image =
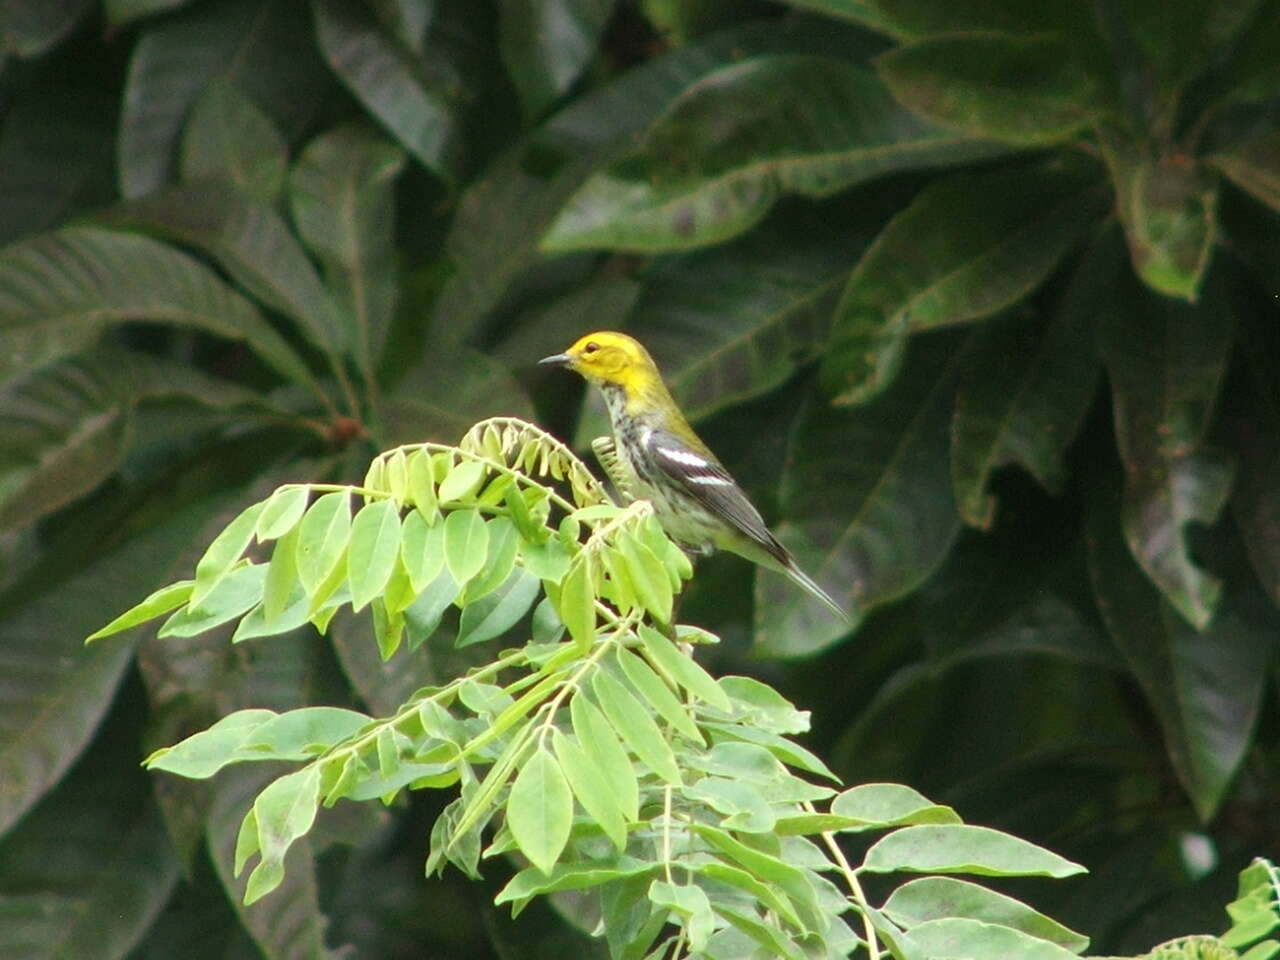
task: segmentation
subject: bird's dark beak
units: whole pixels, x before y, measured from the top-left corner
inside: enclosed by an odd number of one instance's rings
[[[565,353],[558,354],[546,357],[537,362],[539,366],[566,366],[570,364],[572,359],[569,354]]]

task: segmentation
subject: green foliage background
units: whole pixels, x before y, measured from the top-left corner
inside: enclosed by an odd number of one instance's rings
[[[908,782],[966,817],[1037,841],[1091,868],[1087,877],[1016,892],[1093,938],[1093,951],[1132,955],[1176,934],[1218,932],[1239,871],[1253,854],[1279,849],[1275,656],[1280,623],[1280,8],[1276,0],[1062,3],[805,0],[799,3],[401,0],[5,0],[0,7],[0,932],[0,954],[39,957],[314,957],[351,942],[361,957],[589,955],[596,947],[545,906],[512,923],[490,904],[502,867],[483,885],[420,878],[431,800],[376,813],[340,805],[294,853],[283,890],[245,909],[227,871],[238,822],[260,781],[229,771],[209,789],[138,771],[138,759],[237,708],[360,703],[380,712],[486,655],[441,641],[381,664],[365,620],[232,647],[226,635],[158,639],[144,630],[83,649],[82,638],[160,584],[186,576],[210,539],[244,506],[288,480],[358,481],[374,451],[422,439],[452,442],[482,415],[532,416],[582,445],[603,430],[603,412],[566,376],[532,366],[590,328],[624,327],[649,344],[699,430],[756,498],[805,567],[852,610],[852,637],[781,580],[726,556],[702,564],[680,615],[727,638],[709,668],[759,674],[815,715],[809,743],[846,782]]]

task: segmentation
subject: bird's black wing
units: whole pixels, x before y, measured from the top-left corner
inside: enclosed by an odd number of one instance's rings
[[[655,467],[676,483],[678,487],[712,514],[748,536],[785,565],[791,560],[788,552],[769,530],[760,513],[720,462],[709,451],[695,450],[668,431],[654,430],[648,438],[646,451]]]

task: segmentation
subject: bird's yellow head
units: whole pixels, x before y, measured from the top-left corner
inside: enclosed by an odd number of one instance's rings
[[[618,332],[602,331],[582,337],[563,353],[544,358],[540,364],[565,366],[577,372],[595,384],[613,384],[621,387],[630,395],[661,381],[655,364],[646,349],[634,338]]]

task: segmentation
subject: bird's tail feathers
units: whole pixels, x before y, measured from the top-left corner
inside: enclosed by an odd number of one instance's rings
[[[815,581],[808,575],[792,560],[783,570],[793,581],[822,602],[834,613],[846,623],[850,623],[850,618],[847,612]]]

